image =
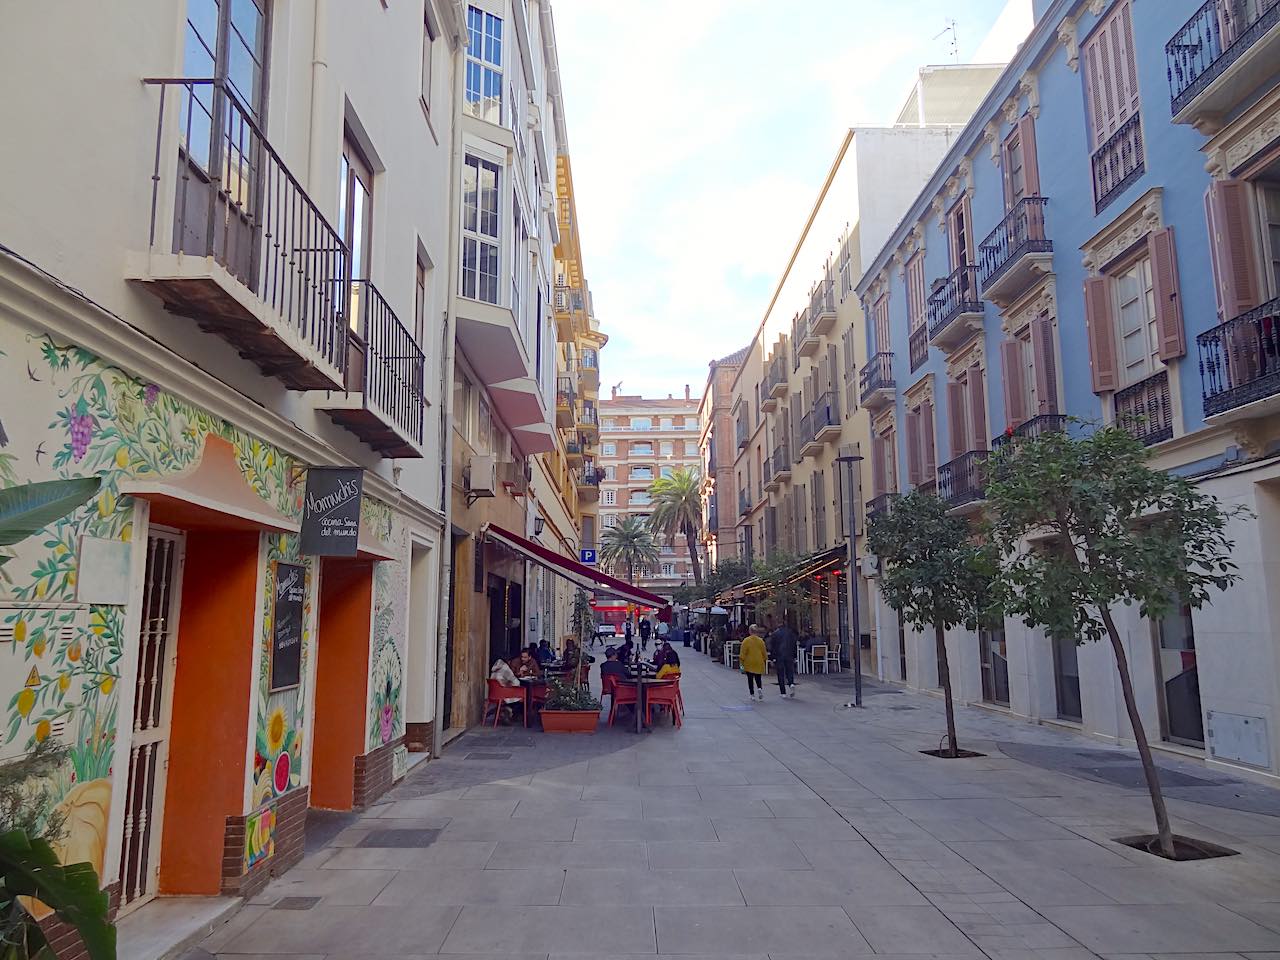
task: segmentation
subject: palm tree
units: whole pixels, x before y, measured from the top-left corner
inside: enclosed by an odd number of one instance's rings
[[[656,566],[658,558],[658,546],[648,525],[638,517],[625,517],[618,525],[604,529],[601,544],[601,558],[615,575],[626,572],[628,582],[634,582],[637,572],[643,573]]]
[[[653,530],[673,540],[682,534],[686,540],[696,585],[701,585],[702,578],[697,549],[697,545],[702,523],[701,472],[694,466],[673,471],[669,476],[662,477],[652,483],[649,489],[654,507],[650,522]]]

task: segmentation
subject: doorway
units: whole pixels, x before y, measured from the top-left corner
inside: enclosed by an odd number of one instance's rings
[[[1059,718],[1076,722],[1082,722],[1082,708],[1077,645],[1073,635],[1052,637],[1057,710]]]
[[[505,660],[511,658],[507,648],[506,589],[507,580],[494,574],[489,574],[487,582],[488,618],[488,632],[489,644],[488,663],[492,664],[499,659]]]
[[[148,537],[143,593],[136,686],[119,876],[121,885],[121,914],[136,908],[153,898],[157,893],[159,841],[163,826],[164,799],[172,710],[172,692],[181,591],[181,579],[185,541],[180,532],[153,526]]]
[[[982,693],[983,701],[1006,707],[1010,707],[1010,700],[1006,640],[1003,625],[979,630],[978,635],[980,650]]]
[[[897,614],[898,626],[898,653],[900,678],[905,684],[908,678],[907,673],[907,648],[905,624],[901,614]]]
[[[457,598],[459,577],[463,575],[463,567],[459,564],[463,546],[469,538],[464,534],[453,533],[451,537],[451,562],[447,603],[448,620],[446,634],[445,673],[443,678],[444,688],[440,721],[446,729],[452,727],[456,639],[456,634],[459,628],[457,617]]]
[[[431,616],[434,578],[432,568],[432,550],[429,546],[415,542],[411,546],[409,576],[409,605],[405,671],[406,677],[406,728],[408,749],[412,752],[427,752],[430,748],[429,738],[424,739],[420,733],[434,716],[436,668],[433,623],[435,618]]]
[[[1179,598],[1172,612],[1154,623],[1156,683],[1160,693],[1162,732],[1165,740],[1200,748],[1204,747],[1203,717],[1198,680],[1197,660],[1191,606]]]

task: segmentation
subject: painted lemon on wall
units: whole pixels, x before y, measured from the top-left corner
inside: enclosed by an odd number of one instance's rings
[[[28,716],[36,703],[36,694],[32,689],[26,688],[19,693],[16,704],[18,711],[24,718]]]

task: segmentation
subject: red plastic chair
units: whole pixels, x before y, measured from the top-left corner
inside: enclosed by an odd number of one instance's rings
[[[672,723],[678,727],[682,727],[682,711],[678,682],[651,685],[648,689],[646,695],[649,725],[653,726],[653,713],[655,707],[670,707],[672,714]]]
[[[618,679],[617,674],[602,674],[601,683],[601,698],[614,695]]]
[[[545,679],[532,684],[527,688],[530,702],[534,707],[539,707],[545,703],[549,695],[549,688]]]
[[[638,700],[639,688],[637,684],[619,680],[615,680],[612,692],[612,699],[608,722],[608,726],[612,728],[618,707],[624,705],[631,705],[638,709]]]
[[[503,705],[510,701],[520,701],[523,707],[523,714],[524,726],[528,727],[529,699],[528,690],[523,686],[518,688],[506,686],[494,679],[488,679],[487,694],[485,708],[486,714],[490,705],[494,705],[494,727],[497,728]]]

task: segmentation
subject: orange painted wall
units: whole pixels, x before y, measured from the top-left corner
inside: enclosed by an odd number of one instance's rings
[[[354,758],[365,753],[365,734],[373,578],[373,564],[329,557],[322,564],[318,618],[315,711],[312,745],[311,806],[327,809],[350,810],[354,802]]]
[[[250,695],[258,644],[253,631],[258,577],[259,536],[257,532],[189,532],[183,581],[163,829],[159,889],[162,894],[219,894],[226,817],[244,814],[245,765],[250,715]]]

